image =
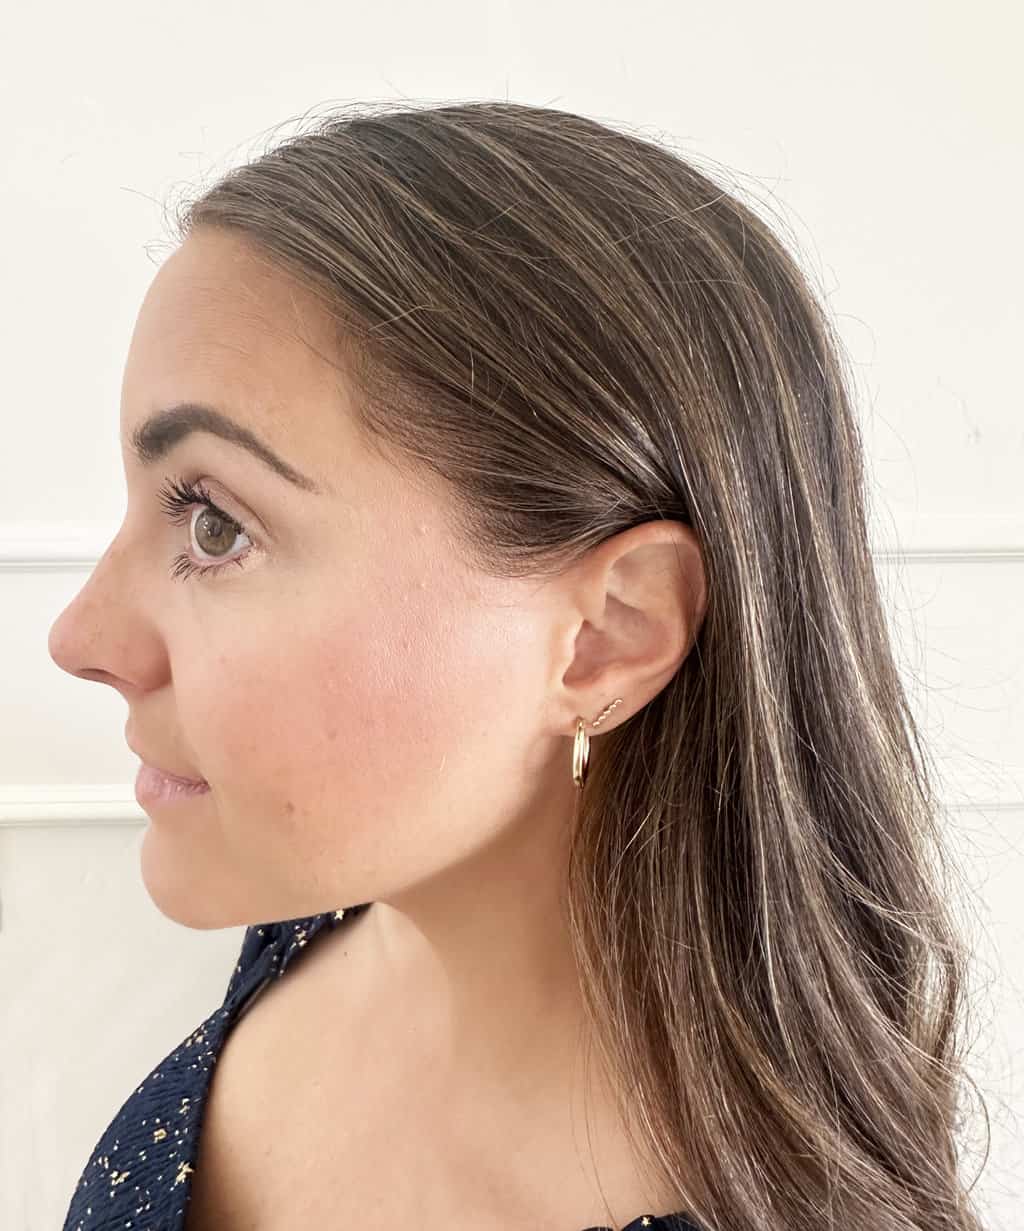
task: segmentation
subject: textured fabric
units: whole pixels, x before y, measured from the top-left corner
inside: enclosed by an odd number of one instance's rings
[[[222,1005],[168,1055],[128,1097],[94,1149],[73,1194],[62,1231],[182,1231],[197,1154],[204,1102],[213,1068],[227,1034],[253,998],[270,979],[283,976],[294,958],[319,932],[353,918],[371,904],[365,903],[338,911],[246,928],[238,962],[231,976]],[[660,1217],[642,1214],[628,1223],[621,1231],[701,1231],[682,1214]],[[610,1231],[604,1227],[587,1227],[582,1231]]]

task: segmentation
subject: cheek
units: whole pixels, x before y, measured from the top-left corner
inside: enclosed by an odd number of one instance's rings
[[[422,587],[411,600],[361,604],[328,624],[323,614],[306,628],[292,623],[285,643],[276,630],[274,650],[250,661],[235,655],[222,668],[232,684],[200,724],[216,757],[202,763],[234,820],[228,827],[240,843],[259,826],[261,841],[247,857],[310,866],[332,854],[356,860],[368,874],[402,875],[400,864],[407,858],[410,873],[423,872],[425,857],[444,863],[484,838],[512,803],[507,792],[525,779],[517,742],[539,702],[543,685],[542,636],[529,614],[509,604],[475,605],[469,600],[439,606]]]

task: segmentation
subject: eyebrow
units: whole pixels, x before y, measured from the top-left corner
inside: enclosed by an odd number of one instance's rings
[[[304,491],[323,495],[323,488],[313,480],[295,469],[249,429],[215,408],[188,401],[154,413],[132,431],[130,441],[133,452],[143,466],[151,466],[164,457],[185,438],[196,432],[205,432],[219,437],[249,452],[285,480]]]

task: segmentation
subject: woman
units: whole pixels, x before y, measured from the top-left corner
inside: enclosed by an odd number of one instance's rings
[[[513,103],[341,112],[223,177],[178,217],[180,245],[156,275],[139,314],[125,370],[120,427],[130,501],[124,522],[87,584],[51,630],[50,653],[65,671],[115,687],[129,703],[128,742],[143,760],[136,792],[150,819],[141,850],[145,885],[164,914],[194,929],[250,925],[224,1003],[131,1095],[95,1149],[72,1199],[65,1228],[291,1231],[300,1228],[626,1228],[923,1231],[978,1228],[957,1168],[960,1014],[966,959],[935,872],[937,812],[889,637],[868,545],[861,446],[838,343],[797,264],[758,215],[670,150],[574,114]]]

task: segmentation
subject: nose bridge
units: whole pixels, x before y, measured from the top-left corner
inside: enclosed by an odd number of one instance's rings
[[[76,594],[54,621],[48,634],[48,652],[58,667],[72,675],[87,679],[104,678],[111,675],[132,679],[132,665],[127,653],[131,646],[133,654],[138,649],[138,638],[128,635],[127,624],[139,618],[130,597],[138,589],[125,574],[130,565],[128,547],[119,530]]]

